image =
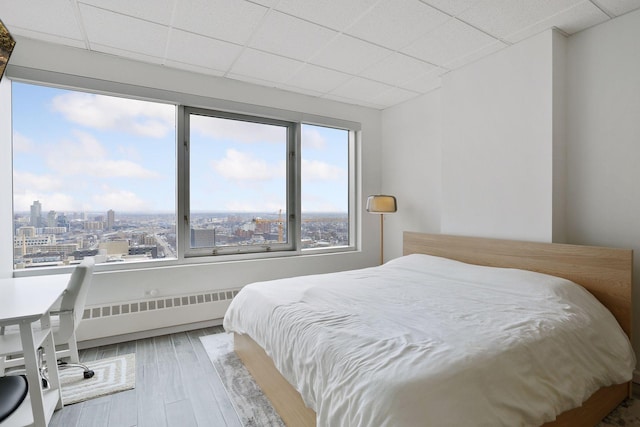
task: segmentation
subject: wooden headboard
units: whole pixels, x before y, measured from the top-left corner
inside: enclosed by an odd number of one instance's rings
[[[589,291],[605,306],[612,312],[627,335],[631,338],[632,312],[632,274],[633,250],[575,245],[516,241],[484,238],[404,232],[403,239],[403,255],[418,253],[449,258],[473,264],[529,270],[566,278],[581,285]]]

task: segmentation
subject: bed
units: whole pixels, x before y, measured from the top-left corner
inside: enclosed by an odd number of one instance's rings
[[[288,426],[339,425],[518,425],[588,426],[596,424],[630,394],[630,379],[636,362],[627,337],[631,331],[631,278],[632,250],[424,234],[404,232],[404,256],[381,267],[248,285],[236,296],[225,317],[225,329],[234,332],[235,350]],[[363,307],[354,301],[367,301]],[[395,313],[386,314],[395,305]]]

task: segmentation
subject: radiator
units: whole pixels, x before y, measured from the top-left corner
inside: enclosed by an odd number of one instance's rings
[[[100,318],[138,313],[155,310],[165,310],[179,307],[230,300],[239,292],[238,288],[233,290],[226,290],[167,297],[161,297],[131,302],[125,302],[121,303],[89,306],[85,308],[83,315],[83,320]]]

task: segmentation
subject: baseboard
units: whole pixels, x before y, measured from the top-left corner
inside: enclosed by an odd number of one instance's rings
[[[82,349],[110,345],[130,341],[149,338],[164,335],[189,331],[204,328],[222,325],[223,318],[185,324],[142,331],[100,338],[81,341],[78,342],[78,348]]]

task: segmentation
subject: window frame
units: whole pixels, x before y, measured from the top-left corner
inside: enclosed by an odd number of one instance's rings
[[[179,234],[184,249],[183,253],[185,258],[208,256],[240,255],[265,252],[288,251],[295,251],[297,246],[296,219],[300,217],[296,204],[299,182],[296,178],[300,163],[298,123],[255,116],[187,106],[178,106],[178,114],[182,116],[182,129],[178,128],[178,135],[182,135],[182,173],[179,172],[178,186],[183,188],[183,203],[185,214],[179,222],[182,230]],[[285,127],[287,129],[285,158],[286,164],[286,209],[285,218],[287,234],[286,243],[277,243],[258,245],[240,245],[225,247],[212,247],[192,248],[190,240],[191,231],[190,186],[191,164],[190,159],[191,137],[189,116],[195,115]]]
[[[157,260],[138,261],[130,263],[113,263],[96,265],[96,271],[119,271],[187,265],[297,256],[310,256],[360,251],[361,179],[361,157],[362,131],[361,124],[350,120],[255,104],[209,97],[190,93],[98,79],[14,65],[3,79],[18,82],[64,89],[176,105],[176,231],[176,258]],[[189,188],[185,183],[184,108],[205,110],[247,117],[254,116],[261,119],[295,123],[295,178],[297,182],[291,190],[293,195],[288,202],[292,204],[287,219],[294,248],[284,251],[265,251],[229,254],[186,256],[184,218],[188,213],[185,201],[189,194]],[[347,130],[349,134],[348,160],[349,164],[349,204],[348,208],[349,230],[349,245],[343,246],[302,249],[300,244],[301,222],[301,188],[299,179],[301,163],[301,127],[303,123]],[[15,277],[55,274],[71,271],[71,267],[56,266],[13,270]],[[11,105],[11,98],[6,104]]]

